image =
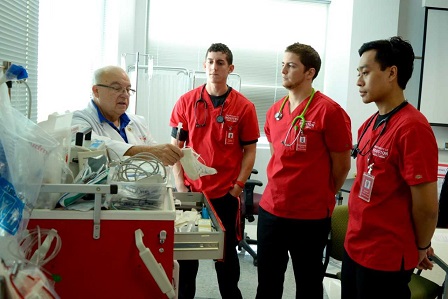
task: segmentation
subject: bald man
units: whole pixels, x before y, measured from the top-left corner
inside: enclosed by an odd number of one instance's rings
[[[135,90],[131,88],[131,83],[128,75],[122,68],[115,66],[107,66],[96,70],[94,73],[92,90],[93,98],[85,109],[74,112],[72,121],[72,125],[79,125],[81,128],[92,127],[92,136],[101,136],[99,139],[105,140],[106,146],[119,156],[132,156],[138,153],[145,152],[153,154],[158,158],[166,165],[172,165],[179,161],[183,155],[181,151],[177,146],[170,144],[157,144],[152,138],[148,127],[143,117],[127,113],[126,111],[129,105],[130,96],[134,94]]]

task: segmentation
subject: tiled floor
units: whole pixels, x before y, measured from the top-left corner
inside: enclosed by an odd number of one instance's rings
[[[196,299],[217,299],[221,298],[218,287],[213,261],[207,260],[201,260],[199,272],[197,279],[197,286]],[[244,299],[254,299],[256,294],[257,282],[257,269],[253,264],[253,259],[248,253],[241,252],[239,256],[240,258],[241,276],[239,284],[239,287],[242,293]],[[287,299],[291,299],[295,298],[295,288],[294,277],[289,264],[285,279],[285,285],[283,298]]]
[[[218,287],[214,266],[214,262],[210,260],[200,260],[199,272],[197,278],[197,284],[196,299],[217,299],[221,298]],[[253,264],[253,258],[243,250],[239,252],[241,274],[239,286],[244,299],[254,299],[256,294],[257,282],[257,269]],[[294,276],[290,261],[285,276],[283,299],[295,299],[295,285]],[[252,238],[256,238],[256,222],[253,222],[246,225],[246,233]],[[326,294],[323,299],[330,299]],[[256,249],[256,245],[252,245],[255,251]]]

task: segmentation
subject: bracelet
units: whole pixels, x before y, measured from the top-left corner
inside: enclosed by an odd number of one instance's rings
[[[422,247],[417,246],[418,250],[426,250],[431,247],[431,241],[427,246],[422,248]]]
[[[237,185],[243,189],[244,189],[245,185],[245,183],[241,181],[238,181],[238,180],[234,183]]]

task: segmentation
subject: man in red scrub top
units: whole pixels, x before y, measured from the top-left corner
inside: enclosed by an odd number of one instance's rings
[[[227,77],[234,69],[232,52],[227,46],[221,43],[214,43],[207,49],[204,65],[207,78],[207,83],[181,96],[175,105],[171,115],[170,124],[173,128],[172,133],[172,144],[177,144],[181,149],[185,146],[193,149],[200,157],[200,161],[204,164],[215,169],[218,173],[199,177],[185,175],[180,163],[176,164],[173,169],[177,191],[182,192],[203,192],[211,202],[226,231],[225,238],[224,260],[215,262],[219,288],[222,298],[235,299],[243,298],[238,287],[240,275],[240,267],[236,249],[238,242],[237,238],[239,219],[239,197],[254,165],[256,153],[256,144],[260,135],[257,117],[254,104],[236,90],[227,85]],[[195,294],[195,282],[199,264],[197,260],[180,261],[179,294],[180,299],[193,299]],[[181,122],[182,126],[179,132],[177,127]]]
[[[432,254],[431,239],[436,227],[438,211],[437,179],[438,159],[438,150],[434,134],[426,118],[413,106],[406,101],[404,91],[413,71],[414,53],[411,44],[399,37],[364,43],[358,51],[360,56],[357,84],[363,103],[376,103],[378,111],[364,122],[358,130],[358,141],[353,150],[353,157],[356,157],[357,174],[349,198],[349,221],[345,244],[345,253],[342,264],[342,299],[397,298],[412,298],[408,285],[414,268],[431,269],[432,265],[427,256]]]
[[[268,182],[260,203],[257,229],[258,285],[256,299],[282,299],[284,278],[290,254],[296,282],[296,298],[323,299],[323,271],[322,257],[330,229],[331,217],[336,202],[335,195],[343,184],[350,169],[350,152],[352,145],[350,118],[340,105],[327,96],[313,88],[312,83],[319,73],[321,62],[319,54],[309,45],[294,43],[285,49],[282,65],[283,86],[289,91],[287,95],[275,103],[268,111],[266,116],[265,131],[270,147],[272,156],[267,167]]]

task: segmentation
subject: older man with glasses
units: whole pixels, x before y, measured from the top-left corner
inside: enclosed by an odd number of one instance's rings
[[[179,148],[170,144],[157,144],[151,136],[147,125],[143,117],[127,113],[126,111],[129,105],[130,96],[134,94],[136,90],[132,89],[129,77],[125,71],[121,68],[116,66],[107,66],[96,70],[94,73],[92,90],[93,98],[85,109],[74,112],[72,125],[79,125],[80,128],[92,128],[92,135],[101,136],[99,139],[105,140],[106,146],[119,156],[132,156],[138,153],[145,152],[151,153],[157,157],[166,165],[174,165],[183,155]]]

